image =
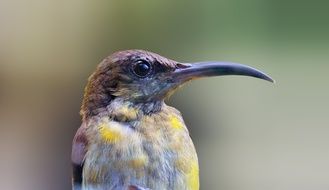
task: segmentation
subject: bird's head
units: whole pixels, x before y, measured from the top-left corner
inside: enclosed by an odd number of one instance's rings
[[[142,103],[161,102],[180,86],[190,80],[204,77],[228,75],[240,75],[251,76],[273,82],[271,78],[265,74],[251,67],[235,63],[221,62],[205,62],[193,64],[183,63],[168,59],[157,54],[141,50],[127,50],[125,51],[117,52],[104,59],[99,65],[96,70],[90,78],[87,86],[85,90],[85,94],[82,109],[82,115],[85,117],[99,113],[103,109],[112,101],[117,98],[138,104]]]

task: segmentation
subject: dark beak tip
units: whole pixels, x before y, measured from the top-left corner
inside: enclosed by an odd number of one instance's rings
[[[276,84],[276,81],[270,77],[266,75],[263,79],[274,84]]]

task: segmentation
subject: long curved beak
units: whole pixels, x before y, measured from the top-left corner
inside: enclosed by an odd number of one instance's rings
[[[227,62],[202,62],[200,63],[189,64],[183,63],[185,64],[181,63],[178,64],[179,68],[175,70],[172,74],[173,79],[174,79],[178,82],[183,83],[190,80],[197,78],[206,77],[216,76],[231,75],[240,75],[253,77],[265,80],[270,82],[274,82],[274,81],[271,77],[264,73],[252,67],[240,64]]]

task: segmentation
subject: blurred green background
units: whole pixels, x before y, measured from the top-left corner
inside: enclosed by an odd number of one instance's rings
[[[182,62],[217,60],[237,62],[253,66],[266,72],[278,81],[275,85],[256,79],[244,77],[220,77],[195,81],[180,90],[167,102],[181,111],[189,128],[199,155],[201,174],[201,189],[248,190],[316,190],[329,189],[329,77],[328,73],[329,67],[329,1],[265,0],[219,0],[187,1],[167,0],[163,1],[131,0],[110,1],[62,0],[0,0],[0,179],[1,189],[48,190],[70,189],[70,161],[71,141],[80,123],[79,109],[86,80],[100,61],[114,51],[135,48],[149,50]]]

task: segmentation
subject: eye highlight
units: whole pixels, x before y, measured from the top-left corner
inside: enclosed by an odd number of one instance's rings
[[[144,60],[139,60],[134,63],[136,64],[134,64],[132,69],[134,74],[138,76],[139,77],[145,77],[150,73],[152,69],[151,65],[148,61]]]

